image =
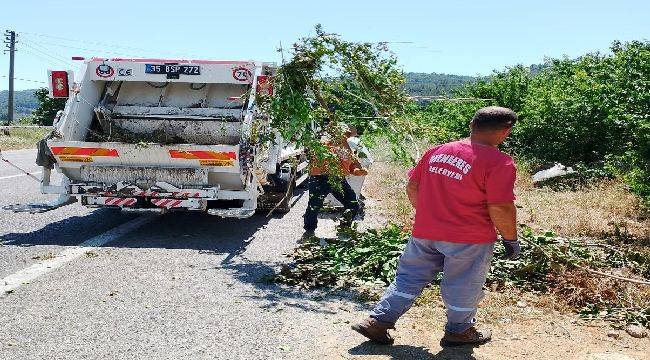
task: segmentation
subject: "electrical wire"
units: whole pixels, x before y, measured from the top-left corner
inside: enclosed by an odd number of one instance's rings
[[[31,50],[27,50],[28,53],[32,53],[32,55],[37,55],[33,52],[39,53],[41,57],[42,56],[52,59],[52,60],[61,64],[65,64],[66,66],[70,66],[75,67],[78,65],[71,61],[65,60],[62,58],[56,56],[48,53],[33,46],[28,43],[24,43],[22,44],[26,46]],[[27,49],[22,49],[25,50]]]
[[[72,39],[63,37],[50,35],[28,32],[17,31],[18,34],[23,34],[54,39],[71,42],[78,43],[82,43],[94,45],[99,45],[105,47],[109,47],[123,49],[128,49],[140,51],[150,52],[151,50],[140,48],[127,46],[123,46],[101,42],[96,42],[76,39]]]
[[[182,55],[173,52],[156,50],[112,44],[104,42],[98,42],[74,39],[57,36],[36,33],[17,31],[16,34],[28,35],[47,38],[76,43],[82,43],[92,45],[98,45],[104,47],[113,48],[113,50],[134,50],[150,54],[154,53],[165,54],[176,57],[180,56],[182,57],[186,56],[201,57],[201,55],[197,56],[196,54],[186,54]],[[111,53],[126,56],[145,58],[149,56],[135,55],[128,55],[123,52],[118,53],[113,51],[100,50],[103,52]],[[74,48],[76,48],[68,45],[49,43],[50,45]],[[85,49],[76,47],[79,49],[88,51],[101,51],[95,49]]]
[[[95,53],[103,53],[131,57],[143,57],[145,56],[114,51],[94,49],[92,48],[84,48],[80,47],[54,43],[37,41],[28,38],[31,44],[40,44],[41,46],[46,45],[61,47],[72,49],[87,51]]]
[[[62,61],[52,59],[26,49],[21,49],[21,51],[27,54],[29,54],[37,58],[41,61],[48,66],[51,66],[58,67],[62,66],[66,68],[70,66],[69,65],[65,63],[60,62]]]
[[[55,51],[52,49],[42,45],[35,43],[30,40],[24,39],[23,43],[29,47],[37,50],[41,52],[41,53],[45,53],[49,55],[67,63],[73,64],[71,58],[65,55],[59,54]]]
[[[75,72],[79,72],[83,63],[77,62],[73,62],[67,58],[63,55],[56,54],[53,50],[41,45],[34,43],[30,40],[22,39],[26,40],[25,45],[32,49],[37,50],[42,54],[45,53],[51,57],[55,58],[60,60],[60,63],[65,64],[65,66],[74,69]]]
[[[15,77],[12,79],[28,82],[39,83],[43,84],[47,84],[47,82],[43,81],[28,79],[16,77]],[[5,78],[9,78],[9,77],[4,75],[0,75],[0,77]]]

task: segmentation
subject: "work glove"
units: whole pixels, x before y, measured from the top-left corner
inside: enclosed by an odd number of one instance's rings
[[[365,176],[368,174],[366,170],[364,169],[359,168],[355,168],[355,169],[351,171],[351,175],[356,176]]]
[[[505,259],[508,260],[514,260],[519,257],[520,251],[521,253],[520,244],[518,240],[510,240],[502,239],[502,242],[505,248]]]

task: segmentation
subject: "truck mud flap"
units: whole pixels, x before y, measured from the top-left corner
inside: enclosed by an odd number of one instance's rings
[[[46,203],[37,203],[21,204],[17,204],[7,205],[2,208],[5,210],[12,211],[16,213],[21,213],[25,212],[33,214],[38,213],[42,213],[57,209],[61,207],[69,205],[78,201],[75,197],[70,197],[67,201],[59,203],[50,204]]]
[[[210,215],[217,216],[225,218],[236,218],[243,219],[252,217],[255,213],[255,209],[237,208],[231,208],[227,209],[208,209],[207,212]]]

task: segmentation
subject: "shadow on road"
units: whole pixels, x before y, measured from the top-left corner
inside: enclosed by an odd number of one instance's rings
[[[231,219],[212,216],[205,213],[171,212],[160,216],[136,230],[103,246],[113,248],[194,250],[201,254],[216,255],[212,267],[199,270],[227,271],[234,278],[243,283],[249,284],[258,290],[257,294],[246,296],[256,302],[262,310],[274,311],[282,307],[293,307],[306,311],[333,314],[336,311],[319,306],[325,303],[339,303],[343,295],[327,293],[320,291],[307,291],[277,284],[272,280],[283,258],[272,255],[273,260],[267,261],[246,258],[245,252],[250,243],[260,236],[261,241],[273,240],[273,236],[284,235],[298,238],[301,234],[301,224],[295,224],[296,230],[286,234],[276,231],[267,232],[262,231],[271,220],[285,218],[288,222],[302,221],[300,206],[288,214],[274,214],[268,218],[265,210],[247,219]],[[100,209],[84,216],[76,216],[50,223],[35,231],[22,233],[14,232],[0,236],[0,244],[12,246],[34,246],[39,245],[76,246],[83,241],[106,231],[138,216],[137,214],[124,213],[114,209]],[[300,200],[305,191],[299,191],[292,200],[294,203]],[[293,238],[284,246],[293,244]],[[363,305],[359,305],[359,311],[363,310]]]
[[[260,309],[267,311],[280,311],[284,308],[294,308],[304,311],[330,315],[334,315],[342,311],[339,307],[342,301],[349,302],[351,295],[342,291],[333,291],[326,289],[304,290],[279,284],[274,281],[277,265],[258,262],[222,263],[218,268],[232,271],[231,275],[240,282],[252,285],[258,292],[254,295],[247,295],[243,297],[259,304]],[[363,304],[355,303],[354,311],[360,312],[367,310]]]
[[[406,359],[423,360],[477,360],[473,354],[474,348],[471,346],[464,346],[449,348],[443,348],[438,353],[433,354],[426,348],[420,346],[402,345],[384,346],[386,345],[378,345],[369,341],[367,341],[348,350],[348,353],[352,355],[379,355],[390,356],[391,359],[398,360]]]
[[[226,219],[204,213],[171,212],[162,215],[135,231],[105,245],[107,247],[186,249],[191,249],[206,253],[229,254],[229,258],[243,252],[247,244],[254,239],[254,234],[272,219],[281,218],[284,214],[277,214],[267,217],[265,212],[261,212],[248,219]],[[80,243],[138,216],[138,214],[121,212],[116,209],[98,209],[85,216],[74,216],[55,222],[51,222],[37,230],[23,233],[15,232],[0,235],[0,244],[16,246],[52,245],[61,246],[76,246]]]
[[[41,245],[74,246],[87,239],[97,235],[134,218],[139,215],[133,214],[123,213],[114,209],[98,209],[84,216],[71,216],[59,221],[49,222],[44,226],[37,230],[26,232],[11,232],[0,236],[0,244],[4,245],[21,246],[25,247]],[[31,214],[25,213],[20,215],[27,217],[31,216],[34,223],[42,222],[43,220],[47,220],[51,213],[45,214]],[[12,229],[12,224],[2,224],[7,229]]]

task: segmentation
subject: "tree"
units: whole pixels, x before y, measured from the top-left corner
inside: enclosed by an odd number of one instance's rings
[[[49,92],[47,88],[42,88],[35,91],[34,94],[36,96],[39,106],[33,112],[34,121],[41,125],[52,125],[52,124],[57,112],[64,109],[66,101],[66,99],[53,99],[48,96]]]

